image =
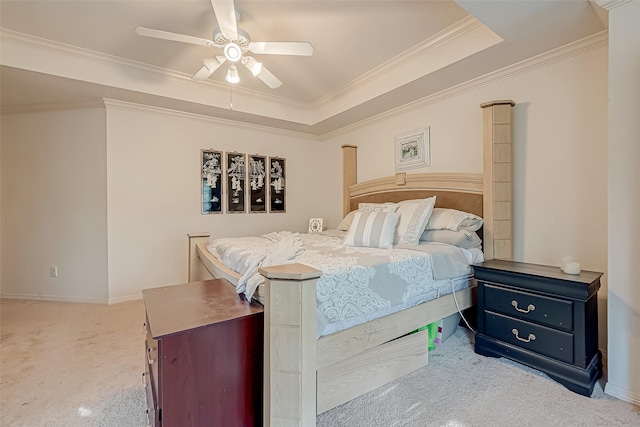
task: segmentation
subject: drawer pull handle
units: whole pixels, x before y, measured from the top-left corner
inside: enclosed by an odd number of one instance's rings
[[[533,334],[529,334],[528,338],[523,338],[519,337],[519,332],[516,328],[512,329],[512,332],[516,338],[517,339],[520,341],[527,343],[536,339],[536,336]]]
[[[145,387],[147,383],[147,379],[146,372],[143,372],[142,375],[142,382],[144,386],[145,384]]]
[[[143,332],[144,334],[148,334],[148,331],[147,324],[145,321],[143,324]]]
[[[514,300],[513,300],[511,304],[518,312],[524,313],[528,313],[535,310],[535,306],[533,304],[529,304],[526,310],[524,309],[518,308],[518,302]]]

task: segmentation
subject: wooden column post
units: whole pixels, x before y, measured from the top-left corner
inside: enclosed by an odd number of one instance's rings
[[[351,145],[342,145],[343,153],[343,218],[350,210],[350,196],[349,187],[357,182],[357,146]]]
[[[483,242],[485,259],[513,259],[513,180],[512,157],[512,109],[516,102],[509,100],[500,100],[480,104],[483,111],[483,166],[484,170],[483,189],[483,203],[484,217]]]
[[[265,278],[264,337],[264,426],[291,426],[308,427],[316,425],[316,345],[317,340],[316,295],[316,281],[322,272],[302,264],[290,264],[260,268],[259,271]]]

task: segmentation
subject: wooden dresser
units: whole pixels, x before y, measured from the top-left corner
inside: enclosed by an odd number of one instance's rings
[[[501,260],[491,260],[473,266],[478,284],[478,328],[475,339],[475,352],[484,356],[505,357],[542,371],[574,392],[590,396],[596,381],[602,374],[602,357],[598,347],[598,327],[597,294],[602,273],[585,271],[577,275],[565,274],[560,268]]]
[[[173,427],[220,426],[262,426],[263,368],[263,307],[256,302],[250,304],[238,297],[232,284],[223,279],[205,281],[151,289],[142,291],[146,313],[145,334],[145,371],[142,375],[146,382],[149,424],[153,426]]]

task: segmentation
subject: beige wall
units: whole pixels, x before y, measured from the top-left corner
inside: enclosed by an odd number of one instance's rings
[[[107,229],[106,206],[106,139],[104,108],[2,115],[1,147],[2,219],[1,228],[2,260],[2,296],[80,301],[107,302]],[[58,277],[52,278],[49,274],[50,266],[58,266]]]
[[[640,1],[611,3],[613,7],[609,12],[609,167],[608,199],[609,215],[608,229],[609,265],[609,369],[606,393],[640,405],[640,371],[637,366],[637,356],[640,352],[640,289],[636,275],[636,267],[640,258],[640,229],[638,222],[640,207],[640,120],[640,25]]]
[[[335,228],[333,196],[340,187],[341,173],[340,153],[309,137],[128,104],[107,101],[107,109],[79,110],[2,115],[1,166],[2,248],[13,248],[2,252],[2,296],[73,301],[116,302],[140,297],[140,289],[185,282],[187,278],[187,232],[208,231],[215,237],[254,235],[277,230],[307,231],[309,217],[324,217],[326,226]],[[200,152],[203,148],[285,157],[287,161],[287,213],[201,215],[199,178]],[[60,275],[56,278],[49,277],[49,268],[56,264]]]
[[[187,278],[187,232],[208,231],[215,237],[255,235],[280,230],[307,231],[309,217],[325,217],[329,227],[333,225],[329,218],[336,208],[331,197],[340,186],[342,164],[338,153],[333,153],[323,144],[305,136],[230,123],[184,114],[127,104],[107,102],[109,293],[110,300],[115,301],[138,296],[141,289],[185,282]],[[286,158],[287,184],[287,213],[201,215],[200,188],[200,152],[203,148],[282,157]]]
[[[502,73],[493,80],[445,97],[426,100],[423,104],[332,138],[330,142],[336,146],[347,143],[358,145],[358,177],[360,181],[393,174],[395,166],[393,146],[394,135],[425,126],[430,126],[431,150],[431,167],[412,170],[407,172],[482,172],[482,114],[480,104],[490,100],[511,99],[517,103],[514,109],[514,256],[516,260],[557,266],[563,256],[573,256],[584,269],[607,272],[607,48],[601,43],[583,53],[563,57],[527,68],[520,67],[516,73]],[[600,348],[606,348],[607,341],[606,314],[607,274],[600,294]]]

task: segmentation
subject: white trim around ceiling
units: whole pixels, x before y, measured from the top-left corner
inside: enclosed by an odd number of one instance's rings
[[[156,113],[160,113],[235,126],[240,126],[279,134],[296,135],[306,139],[317,140],[326,140],[366,126],[377,121],[388,118],[471,91],[498,81],[514,77],[527,72],[607,45],[608,41],[608,31],[603,31],[596,34],[513,65],[423,98],[334,131],[318,136],[306,133],[287,130],[236,121],[157,107],[109,99],[104,99],[104,105],[113,107],[145,110]],[[45,111],[71,109],[101,107],[103,103],[72,104],[46,105],[35,111]],[[32,106],[29,111],[12,110],[8,112],[35,112]],[[0,36],[5,36],[1,32]]]
[[[322,135],[321,139],[327,139],[342,135],[371,124],[375,122],[399,115],[422,107],[431,104],[495,83],[499,81],[511,78],[531,71],[607,45],[608,41],[608,31],[604,30],[598,33],[515,64],[428,96],[353,124]]]
[[[4,107],[0,110],[0,114],[4,115],[7,114],[19,114],[30,113],[47,112],[58,111],[79,110],[101,108],[106,107],[102,101],[90,101],[88,102],[75,102],[65,103],[47,104],[27,105],[23,105]]]
[[[596,1],[594,2],[604,9],[608,11],[615,8],[627,3],[631,2],[633,0],[592,0],[590,1]]]
[[[321,140],[320,137],[306,133],[299,132],[272,127],[226,119],[193,113],[146,105],[112,99],[104,98],[103,101],[107,109],[111,108],[115,109],[148,112],[154,114],[161,114],[186,119],[202,121],[223,125],[231,126],[235,128],[243,128],[253,130],[257,130],[274,134],[291,136],[295,136],[309,140]]]
[[[311,126],[347,110],[465,57],[501,42],[501,38],[475,18],[469,16],[383,64],[312,105],[239,87],[234,88],[234,110],[241,112]],[[0,28],[0,37],[3,43],[3,54],[0,62],[4,65],[81,81],[150,94],[213,107],[227,108],[229,86],[212,80],[193,82],[191,75],[70,45]]]
[[[191,75],[114,56],[5,29],[0,29],[0,40],[2,44],[2,54],[0,58],[0,64],[8,66],[81,81],[135,91],[221,108],[228,108],[229,86],[212,80],[198,82],[191,80]],[[308,104],[249,90],[240,87],[234,88],[234,99],[235,109],[250,114],[256,114],[276,119],[306,124],[313,124],[311,108]]]
[[[314,104],[315,122],[318,123],[386,93],[474,54],[502,42],[503,39],[486,26],[470,15],[438,33],[416,46],[388,61],[375,69],[363,75],[346,86],[323,98],[318,102]]]
[[[382,64],[374,69],[369,71],[340,88],[320,98],[315,104],[318,105],[328,103],[336,98],[341,96],[370,81],[380,77],[387,73],[393,68],[405,63],[415,57],[426,53],[438,47],[483,24],[472,16],[468,16],[440,32]]]
[[[330,139],[366,126],[378,121],[402,114],[479,88],[540,68],[607,45],[608,41],[608,31],[603,31],[596,34],[494,72],[426,97],[405,105],[331,132],[318,136],[302,132],[298,132],[230,120],[157,107],[104,98],[104,102],[107,107],[151,112],[157,114],[165,114],[177,117],[185,118],[250,129],[256,129],[276,134],[293,135],[309,140],[321,141]]]

